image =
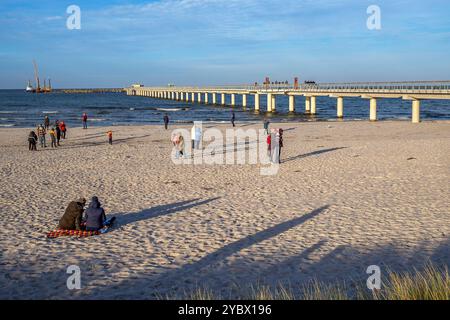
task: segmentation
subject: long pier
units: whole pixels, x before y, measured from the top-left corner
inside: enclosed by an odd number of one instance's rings
[[[336,112],[338,118],[344,118],[344,97],[357,97],[368,100],[368,106],[370,110],[370,121],[377,121],[377,100],[384,98],[398,98],[411,101],[412,123],[420,123],[421,100],[436,99],[450,100],[450,81],[445,81],[384,82],[352,83],[331,83],[291,85],[254,85],[207,87],[139,87],[135,86],[124,89],[129,96],[143,96],[153,98],[226,106],[226,96],[231,95],[231,106],[236,107],[236,95],[242,95],[242,106],[247,108],[247,95],[254,95],[254,111],[261,111],[261,95],[267,95],[266,111],[271,113],[277,110],[277,96],[289,96],[289,112],[296,112],[296,97],[305,96],[305,113],[313,115],[317,114],[316,97],[324,96],[336,98]],[[218,95],[221,99],[219,104]]]

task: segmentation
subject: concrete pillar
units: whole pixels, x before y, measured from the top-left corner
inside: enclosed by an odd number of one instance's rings
[[[311,111],[311,97],[307,96],[305,98],[305,111],[306,113],[310,113]]]
[[[268,93],[267,96],[267,112],[272,112],[272,94]]]
[[[317,97],[313,96],[311,98],[311,114],[314,115],[317,113],[316,104],[316,98]]]
[[[272,95],[271,110],[272,112],[276,111],[276,95]]]
[[[247,96],[248,95],[244,94],[242,96],[242,105],[244,108],[247,107]]]
[[[412,103],[412,123],[413,123],[417,124],[421,122],[420,117],[420,100],[413,100]]]
[[[199,92],[197,95],[198,95],[198,103],[201,103],[202,101],[202,93]]]
[[[180,92],[180,96],[179,97],[180,101],[184,101],[184,92]]]
[[[226,96],[223,92],[221,95],[221,102],[224,107],[226,104]]]
[[[296,99],[294,95],[289,95],[289,112],[295,112],[295,101]]]
[[[209,104],[209,98],[208,93],[205,93],[204,96],[204,100],[205,104]]]
[[[260,109],[260,95],[261,94],[257,93],[255,95],[255,111],[259,111]]]
[[[217,103],[217,94],[216,93],[212,93],[212,102],[215,106]]]
[[[191,102],[193,102],[194,104],[195,100],[195,94],[193,91],[191,94]]]
[[[176,92],[175,96],[176,94],[176,100],[179,101],[180,99],[180,93],[178,92]]]
[[[231,94],[231,105],[234,107],[236,104],[236,98],[235,100],[236,96],[233,92],[233,94]]]
[[[338,97],[337,100],[337,117],[339,118],[343,118],[344,116],[344,110],[343,97]]]
[[[371,98],[370,101],[370,121],[377,121],[377,100],[375,98]]]

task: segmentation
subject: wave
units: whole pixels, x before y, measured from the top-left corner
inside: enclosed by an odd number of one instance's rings
[[[13,127],[16,125],[14,124],[0,124],[0,127]]]
[[[0,111],[0,114],[12,114],[16,113],[16,111]]]
[[[186,108],[156,108],[156,110],[160,111],[171,112],[182,111],[186,110]]]
[[[95,121],[93,122],[100,121],[105,121],[108,119],[96,118],[88,118],[88,121]]]
[[[56,114],[60,112],[57,111],[42,111],[43,114]]]

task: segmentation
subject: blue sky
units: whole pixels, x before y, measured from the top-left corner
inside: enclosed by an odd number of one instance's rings
[[[270,76],[272,80],[291,80],[296,76],[321,82],[409,80],[450,80],[450,1],[446,0],[369,0],[271,0],[221,0],[87,1],[83,0],[63,1],[42,0],[38,1],[0,0],[0,88],[22,88],[33,75],[32,59],[37,59],[41,77],[50,77],[55,87],[119,87],[138,82],[148,85],[165,85],[169,83],[184,85],[236,84],[262,82],[265,76]],[[374,4],[381,8],[382,29],[377,31],[369,30],[366,26],[368,6]],[[81,8],[81,30],[66,29],[67,7],[74,4]]]

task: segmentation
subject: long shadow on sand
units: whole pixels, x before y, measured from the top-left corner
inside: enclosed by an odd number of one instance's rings
[[[117,227],[122,227],[136,222],[159,217],[161,216],[168,215],[195,207],[207,204],[216,200],[220,199],[220,196],[215,198],[207,199],[208,200],[199,201],[202,199],[196,199],[184,201],[179,202],[170,204],[153,207],[139,212],[122,214],[117,216]]]
[[[304,158],[314,156],[339,150],[348,148],[346,147],[334,147],[336,148],[331,148],[327,149],[319,150],[312,152],[304,154],[302,154],[292,157],[282,160],[283,163],[293,161]]]

